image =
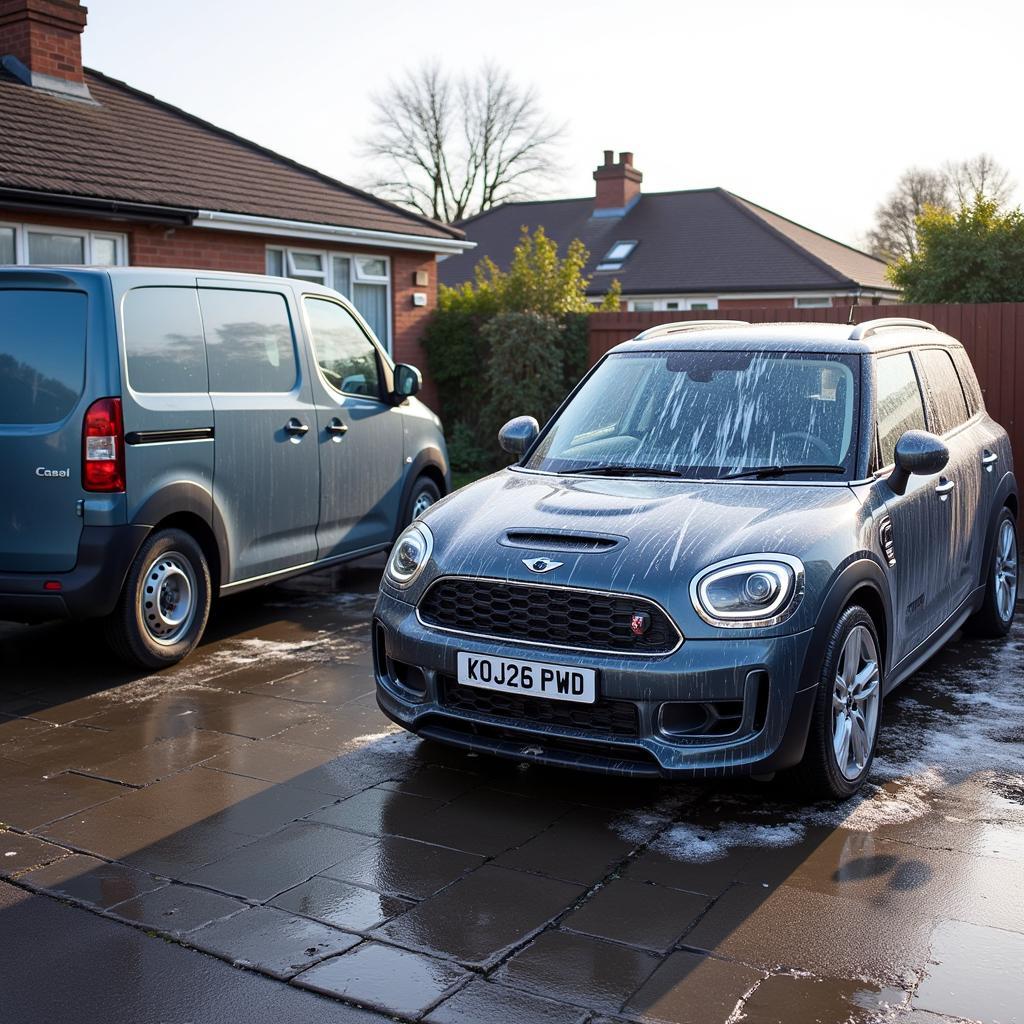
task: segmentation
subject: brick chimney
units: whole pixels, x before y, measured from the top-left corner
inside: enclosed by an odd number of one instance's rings
[[[48,91],[88,98],[89,93],[83,73],[81,53],[81,36],[87,22],[87,9],[75,0],[0,0],[0,61],[7,70],[28,85]]]
[[[594,216],[618,216],[623,214],[639,196],[641,191],[642,173],[633,167],[633,154],[629,152],[621,152],[617,163],[613,162],[614,152],[606,149],[603,164],[597,167],[593,175],[596,185]]]

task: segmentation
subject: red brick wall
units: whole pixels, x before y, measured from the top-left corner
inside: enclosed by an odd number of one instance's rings
[[[86,22],[86,11],[81,6],[47,0],[0,0],[0,54],[12,54],[33,72],[80,83],[84,81],[81,56],[81,34]]]
[[[437,303],[437,270],[434,255],[423,253],[350,246],[191,227],[172,227],[89,218],[6,210],[0,208],[0,221],[119,233],[128,236],[129,263],[135,266],[192,268],[264,274],[267,245],[287,246],[390,256],[392,287],[392,352],[396,361],[412,363],[423,371],[425,380],[421,398],[432,407],[436,407],[436,393],[427,376],[426,357],[420,341],[427,322]],[[412,299],[415,291],[427,294],[427,306],[415,306]],[[416,271],[426,271],[429,283],[422,287],[415,284]]]

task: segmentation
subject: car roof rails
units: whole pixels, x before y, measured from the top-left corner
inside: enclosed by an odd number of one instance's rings
[[[848,340],[855,341],[862,340],[882,330],[889,328],[911,328],[938,331],[933,324],[921,320],[906,318],[890,317],[869,320],[855,326],[849,335]]]
[[[694,331],[726,327],[751,326],[749,321],[719,319],[706,319],[702,320],[679,321],[661,324],[647,329],[635,336],[634,340],[642,341],[664,336],[669,336]]]

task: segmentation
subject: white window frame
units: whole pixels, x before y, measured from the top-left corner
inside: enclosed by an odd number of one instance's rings
[[[64,235],[83,239],[84,266],[93,265],[93,247],[96,240],[103,239],[113,240],[115,244],[116,261],[113,266],[128,266],[128,237],[123,233],[111,231],[68,228],[51,225],[43,225],[24,222],[16,222],[0,221],[0,228],[12,228],[14,232],[15,265],[21,266],[29,265],[29,249],[28,234],[34,232]]]
[[[831,308],[833,305],[832,296],[795,296],[794,301],[794,308]]]
[[[688,312],[693,310],[694,303],[703,306],[709,311],[718,310],[718,296],[639,296],[627,299],[627,311],[632,312],[638,311],[635,307],[636,302],[653,303],[653,312]],[[670,302],[677,303],[676,308],[672,309],[667,308]]]
[[[386,327],[387,337],[378,339],[389,355],[393,353],[392,339],[393,335],[392,264],[390,255],[379,253],[365,253],[336,250],[326,250],[280,245],[267,245],[266,250],[267,254],[274,252],[281,254],[282,264],[288,278],[311,283],[319,283],[340,292],[334,279],[334,258],[346,258],[349,262],[351,284],[364,284],[383,285],[386,293]],[[315,276],[313,272],[295,275],[292,254],[315,255],[320,257],[324,272],[322,276]],[[385,276],[362,274],[359,264],[359,258],[384,260]],[[354,305],[352,297],[345,295],[346,300]]]

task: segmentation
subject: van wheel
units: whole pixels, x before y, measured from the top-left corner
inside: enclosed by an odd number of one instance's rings
[[[852,605],[844,611],[834,626],[827,646],[820,677],[804,759],[795,771],[802,788],[810,796],[844,799],[851,797],[860,789],[869,772],[875,752],[880,725],[883,675],[878,636],[873,620],[862,606]]]
[[[426,475],[421,475],[415,480],[405,507],[403,511],[402,528],[406,527],[441,498],[440,490],[434,481]]]
[[[968,632],[976,636],[988,638],[1000,638],[1006,636],[1012,627],[1018,590],[1019,562],[1015,520],[1009,508],[1004,507],[997,522],[994,548],[987,572],[984,601],[980,609],[967,623]]]
[[[107,643],[118,657],[130,664],[148,669],[159,669],[175,664],[192,651],[203,634],[211,605],[212,587],[207,561],[199,545],[189,534],[175,528],[152,534],[142,546],[130,568],[117,605],[104,622]]]

